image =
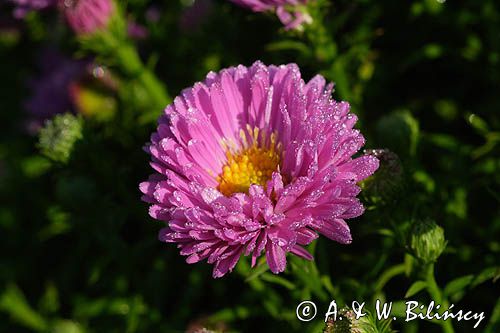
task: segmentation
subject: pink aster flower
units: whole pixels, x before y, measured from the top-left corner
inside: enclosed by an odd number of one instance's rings
[[[331,97],[333,84],[327,84],[322,76],[317,76],[305,84],[296,65],[266,66],[258,61],[249,68],[242,66],[225,69],[218,73],[209,73],[204,82],[200,82],[182,92],[159,119],[159,125],[146,149],[152,156],[151,164],[156,173],[147,181],[140,184],[140,190],[144,193],[143,200],[151,204],[149,213],[152,217],[166,222],[167,226],[160,231],[159,238],[162,242],[176,243],[189,264],[204,260],[214,265],[213,276],[220,277],[233,269],[241,255],[251,256],[253,266],[264,251],[270,271],[278,273],[285,269],[287,252],[308,259],[313,257],[303,248],[321,234],[340,243],[347,244],[352,240],[346,220],[363,214],[363,206],[356,197],[360,190],[356,183],[371,175],[378,167],[378,160],[372,155],[351,158],[366,143],[360,132],[353,127],[358,118],[350,112],[348,103],[334,101]]]
[[[114,10],[113,0],[59,0],[59,5],[64,14],[69,25],[77,34],[91,34],[98,30],[106,27]]]
[[[250,9],[255,12],[275,11],[278,17],[287,30],[294,29],[300,27],[303,23],[307,23],[311,21],[310,16],[302,9],[298,7],[303,6],[309,1],[307,0],[229,0],[239,5]]]

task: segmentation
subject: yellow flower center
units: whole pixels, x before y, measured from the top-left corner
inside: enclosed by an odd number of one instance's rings
[[[257,146],[258,130],[249,131],[251,135],[255,134],[252,146],[235,153],[228,150],[226,154],[227,158],[227,162],[222,169],[222,171],[216,179],[219,183],[218,190],[224,195],[229,196],[234,193],[243,192],[247,192],[249,188],[252,184],[257,184],[265,187],[267,181],[271,179],[272,173],[277,170],[280,160],[280,155],[275,149],[275,135],[271,136],[269,147],[263,143],[261,148]],[[240,133],[240,137],[244,138],[244,133]],[[243,145],[247,146],[245,138]],[[265,141],[265,137],[262,141]]]

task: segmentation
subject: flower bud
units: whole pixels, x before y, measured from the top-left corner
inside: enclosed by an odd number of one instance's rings
[[[83,137],[82,132],[83,122],[82,124],[82,119],[68,113],[60,115],[56,115],[53,119],[46,121],[44,127],[40,130],[38,146],[42,153],[49,158],[55,161],[66,163],[69,159],[73,150],[75,143]]]
[[[445,249],[447,243],[444,236],[444,230],[433,221],[428,219],[427,220],[415,222],[411,230],[410,243],[410,248],[414,256],[425,263],[430,263],[435,262]]]
[[[295,29],[299,30],[303,30],[303,25],[312,23],[312,18],[307,11],[307,0],[230,0],[233,2],[241,6],[248,8],[253,11],[256,12],[275,11],[278,17],[285,27],[286,30],[291,30]]]
[[[403,180],[403,169],[401,161],[397,154],[387,149],[370,149],[364,151],[365,155],[370,155],[376,157],[379,161],[380,165],[378,171],[373,175],[362,182],[361,185],[364,191],[364,195],[374,203],[382,202],[386,202],[396,197],[402,188]]]
[[[106,27],[114,10],[114,5],[112,0],[59,0],[60,8],[63,12],[69,25],[75,32],[75,33],[80,35],[91,34]]]

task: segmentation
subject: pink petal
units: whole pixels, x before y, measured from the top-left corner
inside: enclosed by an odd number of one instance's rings
[[[284,271],[286,267],[286,252],[279,246],[269,241],[266,247],[266,257],[268,265],[271,271],[276,274],[280,273]]]

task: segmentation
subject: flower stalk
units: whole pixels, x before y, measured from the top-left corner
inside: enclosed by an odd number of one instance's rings
[[[157,116],[171,100],[169,96],[166,88],[149,67],[144,64],[139,55],[135,46],[129,38],[127,34],[127,24],[124,15],[117,5],[115,5],[115,11],[109,22],[108,26],[104,29],[99,29],[92,33],[78,35],[78,39],[84,51],[90,52],[96,55],[103,64],[116,69],[123,75],[125,80],[140,86],[140,90],[146,95],[141,99],[147,101],[147,108],[154,111],[154,115]]]
[[[331,64],[337,55],[337,46],[331,35],[325,25],[324,14],[328,5],[326,1],[320,1],[309,4],[308,12],[311,17],[311,22],[304,27],[305,36],[310,45],[314,48],[314,58],[321,63],[326,64]]]
[[[438,285],[435,278],[435,274],[434,263],[428,263],[425,268],[425,278],[427,285],[427,290],[432,299],[438,304],[440,304],[442,309],[446,309],[450,306],[448,300],[444,297],[440,287]],[[453,325],[452,325],[451,321],[447,320],[438,321],[442,327],[444,333],[454,333]]]
[[[139,56],[135,47],[130,43],[123,41],[116,50],[116,61],[123,73],[125,73],[129,79],[137,80],[141,86],[143,86],[148,93],[151,105],[158,113],[170,102],[170,98],[164,85],[159,81],[154,72],[145,66]]]

